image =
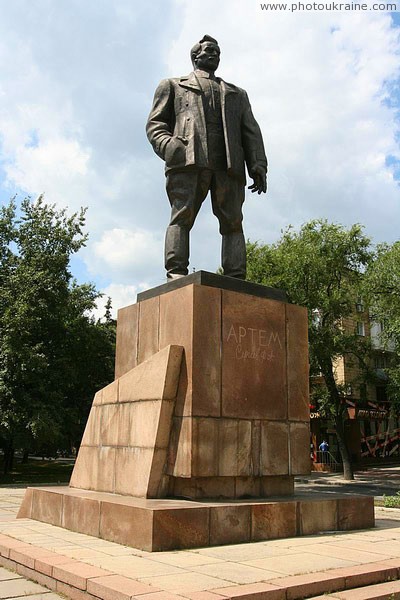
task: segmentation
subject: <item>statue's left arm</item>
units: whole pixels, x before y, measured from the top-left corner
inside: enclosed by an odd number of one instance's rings
[[[243,99],[242,97],[243,107],[241,125],[242,142],[247,168],[250,176],[253,180],[253,184],[249,188],[252,192],[265,193],[267,189],[266,175],[267,173],[267,158],[265,152],[261,131],[259,126],[253,115],[247,94],[243,90]]]

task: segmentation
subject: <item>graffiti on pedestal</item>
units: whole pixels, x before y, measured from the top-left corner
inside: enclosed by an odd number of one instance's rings
[[[235,345],[235,358],[242,361],[253,360],[257,362],[272,362],[276,356],[278,351],[283,349],[283,345],[279,333],[275,331],[232,324],[229,330],[226,338],[226,342]]]

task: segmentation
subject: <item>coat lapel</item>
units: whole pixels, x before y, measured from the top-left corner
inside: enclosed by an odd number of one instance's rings
[[[194,73],[192,72],[187,76],[181,77],[178,84],[185,88],[189,88],[190,89],[201,93],[202,90]]]
[[[222,116],[224,132],[226,152],[227,161],[228,169],[232,168],[232,159],[231,155],[229,139],[227,123],[228,120],[227,115],[227,111],[229,114],[229,101],[227,108],[226,102],[226,98],[231,94],[238,93],[238,88],[233,85],[228,83],[221,79],[219,79],[220,84],[221,88],[221,98]]]
[[[222,92],[225,96],[232,93],[238,93],[239,90],[238,89],[235,85],[228,83],[221,79],[219,79],[221,87]]]
[[[202,91],[199,83],[196,77],[194,71],[187,76],[180,77],[179,84],[180,86],[187,88],[200,92]],[[224,81],[220,78],[217,79],[220,83],[222,92],[225,96],[232,93],[238,93],[238,88],[234,85]]]

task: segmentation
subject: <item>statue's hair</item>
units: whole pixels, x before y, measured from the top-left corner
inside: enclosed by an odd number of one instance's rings
[[[218,47],[218,41],[214,38],[208,35],[204,35],[202,39],[192,47],[190,54],[192,63],[193,65],[197,56],[201,50],[201,44],[205,42],[211,42],[217,45]]]

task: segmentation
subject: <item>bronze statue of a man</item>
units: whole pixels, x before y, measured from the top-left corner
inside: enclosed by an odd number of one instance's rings
[[[187,76],[163,80],[156,90],[153,104],[146,127],[147,135],[157,155],[165,161],[166,187],[171,207],[171,219],[166,233],[165,248],[165,263],[168,279],[174,279],[188,274],[189,254],[189,234],[202,203],[210,190],[213,212],[219,220],[219,227],[222,238],[222,264],[224,275],[244,279],[246,275],[246,249],[242,226],[242,205],[244,201],[246,180],[245,165],[254,183],[248,188],[259,194],[266,191],[267,160],[260,129],[253,115],[246,91],[215,76],[215,72],[220,62],[220,51],[217,40],[206,35],[190,50],[194,71]]]

